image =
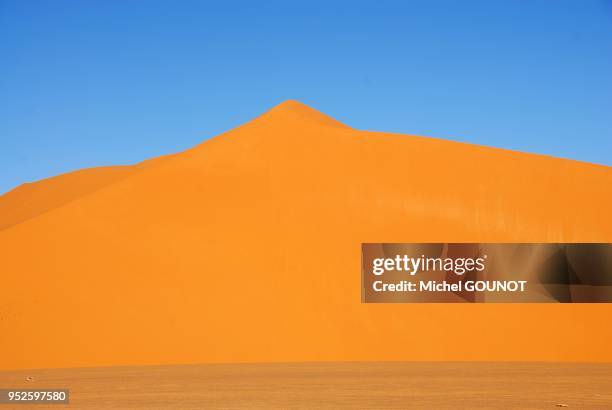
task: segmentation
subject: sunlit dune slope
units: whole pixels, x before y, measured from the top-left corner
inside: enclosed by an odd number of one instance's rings
[[[612,313],[612,305],[549,304],[535,305],[380,305],[360,303],[360,242],[609,242],[612,238],[612,173],[610,167],[422,137],[355,130],[297,102],[285,102],[255,120],[186,151],[112,178],[86,172],[56,192],[65,199],[51,195],[53,179],[38,183],[36,192],[22,190],[18,201],[0,197],[0,221],[14,222],[0,232],[0,365],[1,369],[167,363],[344,360],[551,360],[612,361],[612,327],[607,325]],[[24,212],[25,207],[35,201],[37,212]],[[105,179],[104,183],[87,182],[96,178]]]
[[[32,218],[63,205],[77,198],[85,196],[136,172],[152,164],[166,160],[170,155],[142,162],[131,166],[117,166],[88,168],[60,175],[32,183],[23,184],[0,197],[0,230]]]
[[[0,197],[0,230],[34,217],[64,204],[76,198],[80,197],[112,183],[132,173],[133,169],[127,166],[115,166],[86,169],[64,174],[37,182],[24,184]]]

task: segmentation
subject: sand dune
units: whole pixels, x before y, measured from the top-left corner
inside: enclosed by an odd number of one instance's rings
[[[612,174],[610,167],[422,137],[355,130],[297,102],[286,102],[248,123],[179,154],[141,166],[82,171],[28,185],[0,197],[0,333],[1,369],[212,362],[340,361],[347,360],[517,360],[612,361],[612,327],[608,325],[612,305],[368,305],[360,303],[360,242],[611,242]]]
[[[26,183],[3,195],[0,200],[0,230],[35,217],[43,213],[61,206],[72,200],[83,196],[112,183],[132,173],[134,168],[127,166],[116,166],[86,169],[64,174],[33,183]]]
[[[23,184],[0,197],[0,230],[33,218],[67,203],[92,193],[106,186],[114,183],[136,172],[153,164],[161,162],[173,155],[168,155],[139,163],[131,166],[116,166],[89,168],[63,174],[36,182]]]

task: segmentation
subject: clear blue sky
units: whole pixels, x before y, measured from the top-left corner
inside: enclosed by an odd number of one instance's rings
[[[184,149],[249,120],[284,99],[298,99],[357,128],[427,135],[612,165],[612,4],[611,0],[449,1],[292,2],[240,1],[54,1],[0,0],[0,193],[22,183],[83,167],[129,163]]]

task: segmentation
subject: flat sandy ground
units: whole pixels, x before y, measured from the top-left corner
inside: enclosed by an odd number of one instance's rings
[[[417,408],[496,408],[547,409],[563,408],[578,409],[612,409],[612,364],[498,363],[483,363],[380,362],[374,363],[224,364],[36,370],[0,372],[0,388],[10,387],[33,388],[45,387],[70,388],[71,405],[1,406],[20,409],[33,408],[193,409],[219,408],[230,409],[276,408],[392,408],[396,409]],[[25,381],[28,376],[34,377],[33,381]]]

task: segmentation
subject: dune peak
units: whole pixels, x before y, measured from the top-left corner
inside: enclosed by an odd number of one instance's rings
[[[262,115],[260,118],[266,120],[280,123],[295,122],[295,121],[321,125],[326,126],[331,126],[345,128],[351,128],[346,125],[322,112],[299,101],[290,99],[283,102],[275,106]]]

